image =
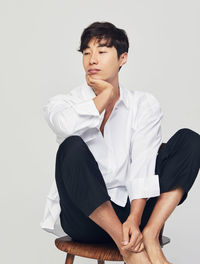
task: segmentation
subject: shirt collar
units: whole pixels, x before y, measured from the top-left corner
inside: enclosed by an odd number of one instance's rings
[[[119,82],[120,96],[118,100],[117,99],[117,103],[118,101],[123,103],[128,110],[130,106],[129,102],[128,93],[127,89],[123,86],[121,82]],[[88,85],[86,81],[85,80],[83,87],[84,88],[83,91],[88,96],[90,97],[88,98],[92,98],[96,97],[96,95],[92,88]]]

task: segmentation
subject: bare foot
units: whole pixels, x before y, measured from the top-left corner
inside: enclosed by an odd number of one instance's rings
[[[133,252],[127,253],[124,255],[123,254],[123,259],[126,264],[152,264],[152,262],[151,262],[145,249],[143,251],[136,253]]]
[[[138,252],[136,253],[129,250],[127,250],[121,249],[122,246],[121,241],[121,236],[119,236],[120,238],[113,238],[114,241],[119,250],[119,251],[123,258],[123,261],[127,264],[152,264],[145,249],[144,249],[140,252]]]
[[[164,255],[159,242],[159,239],[156,235],[156,237],[150,232],[152,231],[146,230],[145,227],[142,233],[143,235],[143,242],[147,253],[150,259],[153,264],[172,264],[172,263],[168,261]]]

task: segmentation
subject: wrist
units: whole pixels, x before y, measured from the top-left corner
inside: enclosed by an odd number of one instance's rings
[[[141,223],[141,217],[133,214],[130,214],[127,219],[139,226]]]
[[[106,107],[112,103],[114,98],[114,91],[113,86],[107,86],[107,88],[106,88],[102,91],[102,95],[103,93],[107,98],[107,103]]]

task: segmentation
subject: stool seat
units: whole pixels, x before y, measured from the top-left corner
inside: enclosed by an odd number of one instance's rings
[[[94,243],[86,243],[70,240],[70,237],[66,236],[64,237],[58,238],[55,240],[55,244],[57,248],[61,250],[70,254],[88,258],[101,260],[116,261],[123,261],[122,257],[115,243],[114,242]]]
[[[98,260],[98,264],[103,264],[105,260],[106,261],[123,261],[122,255],[120,253],[115,243],[114,242],[100,243],[86,243],[74,241],[73,240],[72,238],[68,236],[64,236],[56,239],[55,242],[56,247],[60,250],[68,253],[66,259],[66,264],[72,264],[74,259],[74,256],[79,256]],[[159,239],[161,247],[162,247],[171,241],[170,240],[169,238],[165,236],[161,236],[163,237],[159,237]]]

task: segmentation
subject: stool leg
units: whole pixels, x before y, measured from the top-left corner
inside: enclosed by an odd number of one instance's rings
[[[104,264],[104,261],[102,260],[97,260],[98,264]]]
[[[164,223],[160,231],[159,238],[159,240],[161,248],[163,248],[163,244],[162,239],[164,227],[165,223]]]
[[[67,253],[66,260],[65,259],[65,264],[73,264],[74,258],[75,256],[71,254]]]

